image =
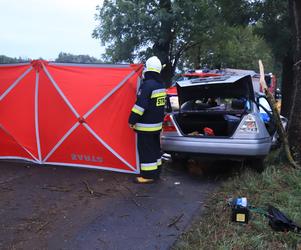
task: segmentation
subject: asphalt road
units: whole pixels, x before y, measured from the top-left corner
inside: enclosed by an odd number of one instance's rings
[[[208,174],[205,170],[189,172],[197,172],[198,176],[175,166],[170,163],[165,163],[161,181],[155,184],[141,185],[132,183],[133,175],[129,175],[110,172],[63,167],[42,167],[33,166],[23,163],[14,163],[0,162],[0,249],[86,249],[117,249],[143,250],[152,249],[169,249],[177,238],[191,223],[195,215],[199,214],[203,208],[206,200],[219,183],[219,171]],[[217,169],[227,169],[224,163],[216,163]]]

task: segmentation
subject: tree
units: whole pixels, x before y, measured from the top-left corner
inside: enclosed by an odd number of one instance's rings
[[[288,7],[288,0],[267,0],[263,1],[259,0],[235,0],[231,1],[227,0],[214,0],[222,16],[223,15],[226,22],[231,26],[236,25],[251,25],[255,26],[255,33],[264,38],[272,50],[273,56],[275,59],[274,67],[281,75],[280,80],[281,78],[282,96],[283,95],[281,112],[284,116],[288,117],[290,113],[292,104],[292,98],[290,98],[293,93],[293,73],[292,69],[293,64],[292,29],[291,11]],[[265,66],[266,64],[265,58],[263,59]]]
[[[291,144],[292,148],[295,153],[296,160],[300,163],[301,159],[301,100],[301,2],[298,0],[289,0],[289,3],[292,8],[293,12],[294,24],[296,37],[295,35],[295,44],[294,73],[295,71],[294,80],[295,84],[294,93],[292,96],[292,110],[289,121],[289,140]]]
[[[230,26],[247,26],[253,23],[254,23],[260,18],[261,14],[261,8],[262,1],[260,0],[251,0],[253,1],[247,0],[214,0],[214,2],[219,13],[223,18],[224,21]]]
[[[16,58],[8,57],[4,55],[0,55],[0,64],[4,64],[19,63],[28,62],[29,60],[30,59],[20,58],[22,57]]]
[[[209,7],[208,1],[204,0],[189,0],[185,1],[177,0],[152,0],[148,1],[144,0],[113,1],[105,0],[102,7],[97,8],[98,13],[97,18],[100,24],[93,32],[93,37],[101,40],[106,47],[106,59],[115,62],[128,61],[132,62],[136,59],[144,60],[151,55],[157,55],[166,66],[162,72],[165,82],[170,82],[171,78],[180,59],[184,52],[194,47],[201,41],[203,36],[210,36],[216,15],[211,12],[215,9]]]
[[[198,67],[221,68],[236,68],[258,70],[258,60],[261,59],[265,62],[266,71],[272,71],[274,60],[271,50],[264,40],[260,37],[253,33],[253,26],[235,26],[231,27],[227,25],[220,25],[215,27],[215,31],[211,38],[203,41],[200,48],[197,48],[187,52],[185,55],[186,63],[185,61],[186,67]]]
[[[293,29],[291,16],[289,6],[287,0],[266,0],[261,3],[261,9],[262,15],[256,25],[256,33],[260,35],[265,39],[272,49],[275,59],[280,65],[282,73],[281,74],[281,80],[282,94],[283,98],[282,103],[281,112],[284,116],[289,117],[290,112],[292,104],[293,82],[293,48],[292,44]]]
[[[58,56],[59,57],[55,59],[55,62],[66,63],[101,63],[101,61],[95,58],[88,55],[75,55],[68,53],[60,52]]]

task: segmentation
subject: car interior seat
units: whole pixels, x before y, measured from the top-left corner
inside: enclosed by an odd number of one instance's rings
[[[245,108],[246,104],[246,100],[240,99],[233,99],[231,103],[231,109],[240,110],[246,109]]]

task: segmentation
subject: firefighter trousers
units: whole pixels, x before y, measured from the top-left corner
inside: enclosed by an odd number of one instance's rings
[[[138,131],[137,135],[138,141],[137,140],[138,145],[138,149],[140,164],[140,175],[145,178],[147,178],[158,179],[160,175],[161,171],[161,167],[162,163],[161,158],[160,137],[160,133],[139,133]]]

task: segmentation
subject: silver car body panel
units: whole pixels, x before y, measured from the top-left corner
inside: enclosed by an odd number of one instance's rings
[[[161,143],[162,149],[166,152],[189,153],[221,155],[242,156],[266,156],[269,152],[271,145],[271,139],[270,137],[262,139],[232,139],[204,138],[200,138],[182,137],[184,138],[176,137],[170,137],[167,135],[161,135]]]
[[[161,147],[164,152],[174,153],[197,154],[203,154],[220,155],[224,156],[228,155],[240,157],[264,157],[269,153],[272,142],[272,138],[268,132],[262,119],[261,118],[257,105],[253,103],[250,114],[254,117],[258,128],[257,132],[241,132],[239,129],[247,116],[244,116],[233,135],[229,137],[188,136],[183,134],[175,118],[175,114],[170,114],[172,122],[175,126],[176,130],[175,132],[162,132],[161,137]]]

